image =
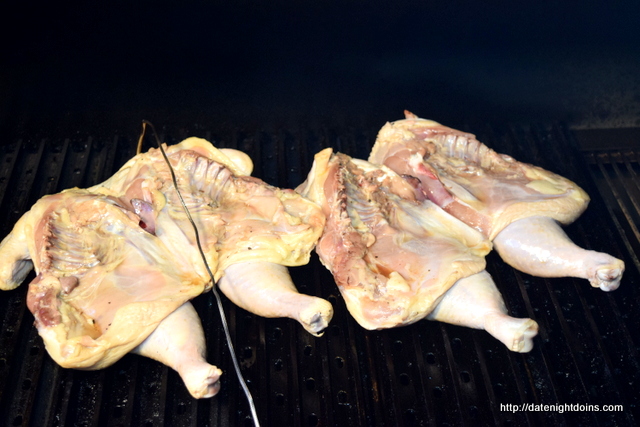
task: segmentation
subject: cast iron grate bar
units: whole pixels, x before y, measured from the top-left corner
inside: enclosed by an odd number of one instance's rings
[[[640,201],[639,156],[634,149],[579,152],[572,135],[562,127],[523,126],[487,127],[474,130],[481,141],[522,161],[537,164],[573,179],[593,197],[589,210],[566,231],[578,243],[589,248],[610,252],[628,262],[622,287],[609,295],[590,287],[585,281],[574,279],[541,279],[514,271],[491,253],[487,264],[513,316],[534,318],[542,327],[532,352],[525,355],[511,353],[485,332],[425,321],[393,330],[365,331],[351,319],[330,274],[313,255],[311,264],[290,270],[301,291],[319,296],[333,303],[336,315],[322,338],[314,338],[289,319],[262,319],[224,301],[242,367],[264,425],[332,426],[337,425],[439,426],[444,425],[569,425],[634,426],[640,419],[636,389],[640,378],[640,327],[639,306]],[[250,425],[249,412],[233,374],[211,293],[193,300],[203,322],[210,360],[224,371],[221,393],[213,399],[197,401],[191,399],[176,373],[156,362],[130,354],[106,370],[91,372],[61,369],[49,358],[32,324],[34,319],[25,306],[26,285],[0,294],[0,420],[1,425],[168,426],[203,426]],[[117,136],[109,138],[75,138],[56,141],[24,139],[0,148],[0,213],[4,234],[39,197],[72,186],[88,187],[107,178],[135,153],[136,137]],[[198,129],[194,133],[221,147],[239,148],[255,160],[255,175],[276,186],[295,187],[306,177],[315,153],[327,146],[365,159],[378,129],[362,127],[308,127],[254,130],[221,128],[214,132]],[[513,412],[500,405],[519,404],[623,404],[625,412]],[[188,134],[166,132],[163,136],[168,143],[176,143]]]

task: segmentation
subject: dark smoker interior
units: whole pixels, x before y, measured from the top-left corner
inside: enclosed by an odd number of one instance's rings
[[[404,109],[446,124],[459,125],[472,119],[488,122],[563,122],[579,128],[637,126],[639,113],[638,42],[640,37],[634,17],[637,10],[635,2],[625,1],[610,5],[508,5],[490,1],[470,4],[411,1],[390,5],[380,1],[298,2],[283,0],[264,2],[247,0],[236,2],[162,2],[152,7],[145,5],[94,6],[87,3],[31,7],[25,3],[2,15],[20,25],[4,26],[0,122],[5,134],[13,136],[28,131],[61,132],[137,131],[142,117],[155,122],[156,126],[231,125],[255,128],[308,120],[352,123],[363,118],[379,128],[384,122],[401,118]]]
[[[583,187],[592,198],[588,211],[565,230],[579,245],[623,258],[627,268],[620,289],[607,294],[578,279],[542,279],[517,272],[491,253],[486,262],[513,316],[534,318],[541,327],[531,353],[513,354],[485,332],[428,321],[390,330],[365,331],[350,317],[330,274],[314,256],[309,265],[290,269],[299,291],[329,299],[336,313],[323,338],[313,338],[291,319],[263,319],[224,302],[242,372],[253,394],[262,425],[338,426],[575,425],[632,426],[640,422],[637,387],[640,380],[639,254],[640,250],[640,39],[638,2],[580,3],[426,2],[245,0],[234,2],[158,2],[154,4],[3,4],[0,80],[0,207],[2,237],[38,198],[73,186],[86,187],[103,181],[134,154],[142,120],[151,121],[168,144],[190,136],[201,136],[218,146],[242,149],[254,159],[255,175],[276,186],[293,188],[305,179],[315,153],[326,146],[365,160],[378,131],[386,122],[402,119],[404,110],[474,134],[491,148],[566,176]],[[211,293],[193,300],[205,327],[209,361],[223,369],[222,389],[216,398],[192,400],[176,373],[154,361],[129,354],[108,369],[91,372],[61,369],[48,357],[25,303],[27,285],[0,294],[0,418],[2,425],[165,426],[251,425],[249,410],[235,377]],[[511,411],[506,404],[591,405],[591,411]],[[623,411],[593,411],[594,406],[623,405]]]

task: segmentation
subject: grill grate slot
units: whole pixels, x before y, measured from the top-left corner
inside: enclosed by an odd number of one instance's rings
[[[635,149],[579,151],[573,135],[561,127],[524,126],[484,127],[477,137],[498,151],[562,174],[580,184],[593,198],[589,209],[566,233],[581,246],[611,253],[626,260],[627,270],[620,290],[607,294],[578,279],[543,279],[522,274],[505,265],[494,252],[488,256],[488,267],[512,316],[534,318],[541,326],[533,351],[525,355],[511,353],[485,332],[427,321],[392,330],[365,331],[351,319],[331,276],[314,254],[310,265],[290,269],[300,291],[330,300],[336,315],[322,338],[314,338],[289,319],[261,319],[225,301],[225,308],[241,365],[264,425],[332,426],[337,425],[571,425],[632,426],[640,420],[636,388],[640,378],[639,260],[640,246],[640,157]],[[84,372],[59,368],[47,355],[25,303],[27,284],[0,295],[0,425],[185,426],[250,425],[249,411],[233,373],[211,293],[193,300],[204,326],[209,360],[223,370],[222,389],[216,398],[198,401],[191,399],[177,374],[159,363],[130,354],[104,371]],[[0,148],[0,201],[3,235],[39,197],[73,186],[87,187],[105,179],[135,154],[136,138],[119,137],[24,141]],[[377,130],[363,127],[270,129],[257,131],[221,128],[214,133],[200,129],[195,131],[218,146],[242,149],[255,160],[255,175],[277,186],[295,187],[306,177],[315,153],[328,146],[365,159]],[[513,412],[500,409],[500,404],[623,404],[625,412]],[[166,133],[163,137],[172,144],[187,135]]]

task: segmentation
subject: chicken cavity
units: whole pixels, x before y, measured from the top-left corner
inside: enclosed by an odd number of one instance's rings
[[[417,178],[420,191],[428,198],[459,219],[479,230],[492,240],[507,225],[518,219],[538,215],[548,216],[566,224],[572,222],[585,210],[590,198],[579,186],[565,178],[533,165],[519,162],[507,155],[497,153],[478,141],[474,135],[449,128],[432,121],[419,118],[406,111],[406,119],[386,124],[379,133],[369,158],[372,163],[386,165],[401,175]]]

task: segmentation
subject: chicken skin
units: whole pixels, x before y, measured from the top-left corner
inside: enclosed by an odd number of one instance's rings
[[[504,261],[516,269],[531,275],[542,277],[574,277],[588,280],[592,286],[607,291],[612,291],[618,288],[625,267],[622,261],[604,253],[582,249],[572,242],[556,221],[549,217],[535,216],[518,220],[504,228],[493,241],[494,247]]]
[[[526,318],[515,318],[508,315],[501,295],[491,277],[486,271],[482,272],[460,279],[448,290],[435,308],[427,317],[428,319],[471,328],[485,330],[504,344],[511,351],[524,353],[530,351],[533,347],[533,338],[537,335],[538,325],[534,320]]]

